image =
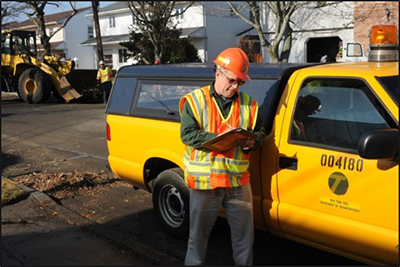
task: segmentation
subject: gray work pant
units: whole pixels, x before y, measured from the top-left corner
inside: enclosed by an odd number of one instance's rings
[[[218,188],[211,190],[190,190],[190,231],[187,252],[185,262],[185,266],[204,265],[207,249],[209,236],[215,223],[222,205],[226,213],[227,220],[230,226],[234,264],[240,266],[252,265],[253,255],[254,229],[252,194],[250,183],[243,186],[232,188]]]

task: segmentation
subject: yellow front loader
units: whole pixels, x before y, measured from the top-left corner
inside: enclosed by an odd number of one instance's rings
[[[83,96],[75,90],[67,80],[66,76],[73,71],[75,64],[73,60],[61,60],[59,56],[51,56],[45,55],[40,60],[37,56],[36,33],[32,31],[9,30],[2,31],[1,48],[2,86],[2,91],[17,92],[21,99],[28,103],[44,103],[50,96],[52,92],[57,99],[67,102]]]

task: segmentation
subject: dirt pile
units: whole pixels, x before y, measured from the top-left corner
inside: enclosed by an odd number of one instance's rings
[[[34,173],[20,176],[13,178],[14,181],[43,192],[48,195],[61,200],[62,199],[79,195],[85,195],[87,196],[95,194],[104,187],[120,180],[115,178],[110,174],[102,172],[98,173],[90,172],[70,172],[66,173],[62,172],[58,173]]]

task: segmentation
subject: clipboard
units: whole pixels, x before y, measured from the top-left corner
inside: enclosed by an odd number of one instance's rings
[[[207,141],[202,144],[203,147],[206,148],[217,151],[218,152],[223,152],[232,148],[236,146],[237,141],[241,139],[250,139],[254,140],[258,138],[258,136],[254,133],[250,131],[248,131],[242,128],[235,128],[230,131],[228,131],[221,135]]]

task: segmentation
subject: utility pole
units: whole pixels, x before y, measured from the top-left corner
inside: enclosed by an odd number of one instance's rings
[[[91,3],[92,3],[93,17],[95,29],[97,46],[97,50],[98,62],[104,59],[103,56],[103,50],[101,36],[100,30],[98,13],[99,1],[97,0],[92,0]]]

